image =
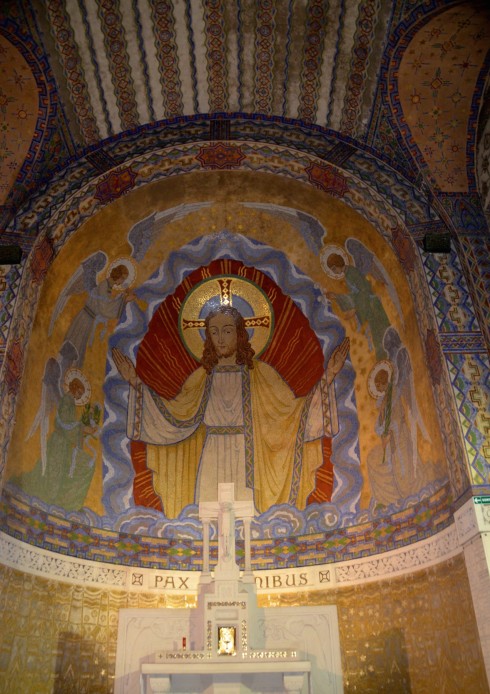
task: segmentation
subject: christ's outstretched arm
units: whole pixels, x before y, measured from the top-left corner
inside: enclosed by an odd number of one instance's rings
[[[112,348],[112,355],[117,369],[124,380],[134,387],[136,387],[138,383],[138,378],[135,367],[132,361],[117,348]]]
[[[350,345],[350,340],[347,336],[335,349],[329,359],[326,370],[327,384],[330,385],[343,367],[347,357]]]

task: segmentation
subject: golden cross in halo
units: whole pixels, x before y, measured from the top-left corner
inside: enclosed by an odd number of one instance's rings
[[[219,288],[220,306],[233,306],[233,295],[231,285],[232,281],[228,278],[217,278]],[[261,316],[242,317],[244,318],[246,328],[262,327],[269,328],[271,324],[271,320],[270,316],[265,315]],[[205,319],[187,319],[183,318],[181,325],[183,331],[191,329],[205,329]]]

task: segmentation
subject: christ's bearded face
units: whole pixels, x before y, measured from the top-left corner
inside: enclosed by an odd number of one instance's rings
[[[237,350],[237,329],[232,316],[225,313],[219,313],[211,318],[209,322],[208,329],[211,340],[219,360],[223,363],[223,360],[229,361],[235,358]]]

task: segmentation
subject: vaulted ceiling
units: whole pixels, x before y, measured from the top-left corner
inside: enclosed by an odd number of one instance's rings
[[[30,195],[42,189],[68,165],[87,156],[106,171],[132,155],[129,147],[114,158],[110,143],[156,131],[161,140],[181,123],[219,121],[211,139],[247,139],[252,119],[259,117],[287,128],[294,141],[294,131],[325,132],[347,147],[363,149],[378,157],[430,195],[487,193],[488,159],[480,155],[480,185],[477,176],[477,143],[485,144],[484,95],[489,66],[490,12],[486,2],[419,2],[415,0],[133,0],[3,0],[0,9],[0,229],[16,231],[16,215]],[[200,129],[194,137],[209,140],[209,130]]]

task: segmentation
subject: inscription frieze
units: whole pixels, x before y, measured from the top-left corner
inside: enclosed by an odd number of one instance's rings
[[[412,572],[446,559],[462,551],[461,541],[454,524],[431,538],[398,550],[362,560],[339,562],[321,566],[304,567],[281,571],[255,571],[254,577],[258,594],[281,592],[326,589],[359,581],[379,580]],[[159,571],[97,563],[62,556],[19,541],[0,532],[0,551],[4,564],[18,570],[56,580],[111,589],[122,589],[132,592],[155,592],[173,595],[196,596],[200,572]]]

